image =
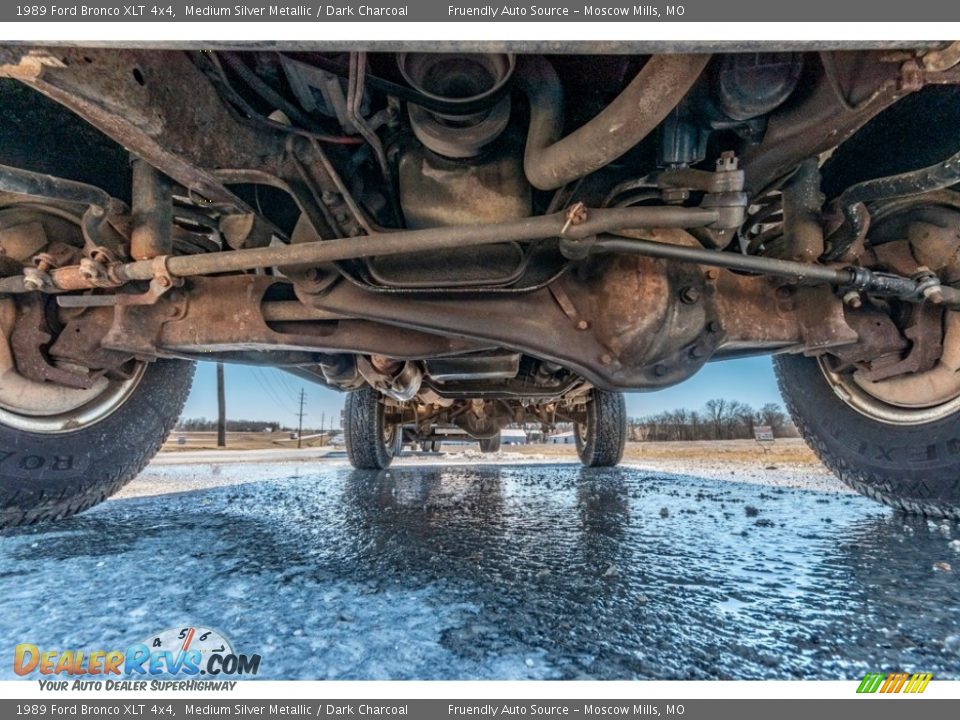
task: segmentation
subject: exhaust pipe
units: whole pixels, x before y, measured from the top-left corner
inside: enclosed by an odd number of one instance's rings
[[[550,63],[541,56],[525,57],[517,73],[520,86],[528,97],[531,117],[524,159],[525,174],[532,185],[542,190],[553,190],[593,172],[619,158],[649,135],[679,103],[703,72],[710,58],[707,54],[653,55],[630,84],[596,117],[561,140],[563,109],[563,95],[558,76]]]

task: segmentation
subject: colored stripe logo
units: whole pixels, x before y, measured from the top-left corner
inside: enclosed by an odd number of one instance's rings
[[[894,672],[889,674],[875,673],[866,673],[856,692],[869,694],[878,692],[887,694],[896,693],[903,693],[916,694],[923,693],[933,676],[929,673],[916,673],[912,674]]]

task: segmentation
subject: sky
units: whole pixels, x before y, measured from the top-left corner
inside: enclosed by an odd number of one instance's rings
[[[228,364],[225,369],[227,416],[231,419],[277,421],[289,427],[296,427],[298,396],[301,389],[306,392],[304,427],[317,428],[324,422],[324,427],[339,427],[344,394],[332,391],[276,369]],[[639,417],[679,408],[701,409],[706,401],[712,398],[726,398],[759,407],[768,402],[781,403],[769,356],[709,363],[694,377],[679,385],[655,392],[627,394],[628,415]],[[198,363],[194,385],[183,412],[183,418],[217,418],[215,363]]]

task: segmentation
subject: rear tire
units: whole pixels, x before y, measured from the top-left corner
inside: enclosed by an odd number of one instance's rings
[[[344,432],[346,450],[350,461],[354,468],[366,470],[382,470],[390,465],[394,457],[399,455],[402,448],[402,428],[398,426],[388,427],[385,420],[386,410],[381,393],[368,386],[349,392],[345,404],[346,425]]]
[[[87,509],[103,501],[136,477],[159,450],[179,417],[191,387],[195,366],[191,361],[159,360],[146,366],[140,381],[120,405],[106,416],[76,430],[65,432],[30,432],[0,423],[0,527],[10,527],[64,518]]]
[[[593,389],[586,407],[586,423],[575,423],[574,433],[578,454],[583,465],[587,467],[612,467],[617,465],[622,458],[626,443],[627,421],[625,399],[622,393]]]
[[[866,416],[847,404],[833,391],[816,359],[797,355],[782,355],[774,358],[774,365],[781,393],[792,418],[807,443],[825,465],[843,482],[864,495],[904,511],[938,517],[960,518],[960,412],[929,422],[907,425],[896,425]]]
[[[499,434],[491,438],[479,439],[479,445],[482,453],[490,453],[499,452],[501,445],[501,438]]]

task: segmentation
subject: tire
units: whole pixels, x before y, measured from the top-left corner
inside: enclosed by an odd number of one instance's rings
[[[0,527],[11,527],[64,518],[85,510],[103,501],[136,477],[159,450],[179,417],[191,387],[195,366],[192,361],[160,360],[147,365],[139,383],[121,405],[105,417],[75,431],[52,434],[30,432],[0,424]]]
[[[402,429],[397,426],[388,429],[385,420],[385,407],[380,393],[368,386],[349,392],[345,404],[346,425],[344,433],[346,450],[350,461],[354,468],[364,470],[381,470],[389,467],[394,457],[399,456],[402,449]]]
[[[442,445],[442,441],[433,441],[430,445],[430,452],[437,453],[441,452]]]
[[[499,434],[496,436],[491,438],[479,439],[479,445],[482,453],[490,453],[499,452],[501,448],[501,438]]]
[[[577,423],[574,428],[574,435],[578,454],[582,464],[587,467],[612,467],[617,465],[622,458],[626,443],[627,421],[625,399],[622,393],[593,389],[586,407],[587,420],[585,424]]]
[[[782,355],[774,358],[774,366],[781,392],[791,417],[807,443],[824,464],[843,482],[860,493],[903,511],[938,517],[960,518],[960,412],[923,424],[893,425],[861,414],[838,397],[826,379],[816,359],[797,355]]]

